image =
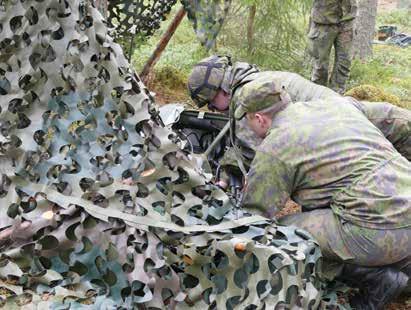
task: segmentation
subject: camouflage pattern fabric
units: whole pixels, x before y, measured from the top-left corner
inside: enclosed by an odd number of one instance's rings
[[[197,106],[200,108],[210,103],[211,100],[216,96],[219,89],[223,88],[228,94],[229,90],[222,85],[226,75],[226,70],[232,62],[228,56],[219,56],[213,55],[202,60],[194,66],[188,78],[187,86],[190,96]]]
[[[403,108],[401,108],[386,102],[373,102],[361,101],[361,102],[353,100],[354,103],[367,117],[384,135],[394,146],[398,152],[411,162],[411,111]]]
[[[234,77],[233,79],[236,83],[237,87],[232,97],[230,107],[231,109],[236,107],[241,102],[241,98],[239,98],[238,93],[240,93],[242,86],[246,85],[248,82],[256,80],[263,81],[272,81],[282,87],[290,95],[292,102],[304,101],[308,101],[333,97],[340,97],[340,95],[332,90],[324,86],[314,84],[314,83],[304,78],[300,75],[295,73],[278,71],[261,71],[263,72],[253,73],[246,76],[243,73],[242,80]],[[256,135],[249,128],[245,119],[236,122],[236,136],[244,142],[245,144],[254,149],[261,143],[262,139]],[[241,72],[238,68],[235,72]]]
[[[345,85],[350,73],[351,61],[351,53],[353,37],[353,22],[349,21],[338,24],[319,24],[315,22],[311,22],[308,35],[309,43],[309,50],[312,57],[313,66],[311,80],[315,83],[326,86],[329,85],[332,89],[341,94],[345,93]],[[331,50],[334,45],[335,53],[334,64],[330,80],[328,76],[330,55]]]
[[[3,1],[4,10],[0,12],[0,76],[1,173],[0,210],[0,299],[5,308],[51,308],[66,309],[147,308],[154,309],[200,307],[212,309],[234,308],[254,309],[284,307],[296,309],[316,308],[321,302],[321,283],[317,276],[321,254],[318,246],[304,231],[279,225],[258,216],[252,216],[234,208],[224,193],[208,183],[207,175],[197,166],[194,156],[182,152],[175,134],[162,126],[150,93],[130,68],[119,46],[110,39],[100,13],[89,3],[82,1],[17,1]]]
[[[356,17],[357,13],[357,0],[314,0],[313,5],[311,12],[311,20],[318,24],[336,24],[352,20]]]
[[[188,88],[190,95],[197,106],[202,107],[215,97],[218,87],[231,94],[230,109],[235,109],[239,103],[236,93],[245,85],[251,81],[258,79],[263,80],[272,81],[284,88],[286,92],[290,95],[292,101],[307,101],[331,97],[340,95],[334,91],[326,87],[315,84],[296,73],[276,71],[260,71],[257,66],[243,62],[237,62],[231,65],[229,57],[214,55],[203,59],[193,68],[188,79]],[[236,135],[246,145],[254,149],[262,140],[250,130],[245,120],[242,120],[236,123]],[[235,164],[236,160],[230,156],[225,163]],[[234,155],[234,152],[228,153]]]
[[[350,100],[333,98],[333,100],[291,104],[275,117],[271,131],[257,150],[255,159],[249,174],[249,193],[245,198],[245,204],[249,199],[251,206],[256,201],[256,212],[272,217],[291,194],[292,199],[302,206],[305,211],[330,206],[337,215],[360,226],[378,229],[393,229],[411,226],[411,189],[409,185],[411,181],[411,163],[397,151],[391,143],[383,135]],[[331,107],[333,103],[338,106]],[[252,87],[251,82],[247,87]]]
[[[131,34],[141,34],[144,38],[152,35],[156,29],[160,28],[160,24],[165,18],[170,11],[172,7],[176,4],[177,0],[152,0],[148,1],[140,0],[110,0],[108,3],[108,12],[107,21],[109,26],[113,28],[113,33],[116,37],[121,36],[128,36]]]
[[[228,13],[231,4],[231,0],[203,1],[205,0],[181,0],[187,12],[188,17],[192,23],[198,39],[207,50],[213,47],[217,36],[221,28]]]
[[[280,83],[277,83],[271,80],[269,80],[262,83],[255,83],[256,87],[252,89],[253,93],[253,101],[245,100],[238,102],[234,115],[236,119],[240,119],[244,117],[248,113],[253,113],[261,111],[270,108],[274,106],[281,106],[285,103],[289,103],[290,101],[289,95],[286,93],[285,88],[282,87]],[[264,93],[266,84],[269,84],[270,89],[270,93]],[[241,96],[240,99],[244,99],[244,96]],[[261,85],[262,89],[258,86]]]
[[[280,219],[280,222],[285,225],[292,225],[309,231],[319,243],[323,254],[329,260],[338,261],[342,261],[357,265],[366,266],[383,266],[389,264],[401,269],[411,264],[411,237],[409,228],[381,230],[383,229],[371,229],[359,226],[349,222],[345,222],[335,215],[331,209],[320,209],[287,216]]]
[[[128,59],[130,59],[134,51],[136,37],[140,39],[144,38],[145,39],[154,34],[155,31],[160,28],[161,22],[166,19],[167,14],[170,12],[172,7],[176,4],[177,0],[112,0],[104,2],[107,6],[107,21],[110,28],[111,29],[110,34],[117,43],[121,43],[127,54]]]
[[[311,211],[320,208],[331,208],[333,214],[342,224],[349,223],[355,227],[362,227],[364,232],[380,230],[387,231],[396,230],[400,233],[402,228],[406,233],[399,239],[404,243],[410,234],[411,216],[411,164],[405,157],[401,156],[391,143],[357,106],[356,102],[348,98],[333,97],[327,100],[295,103],[290,105],[274,117],[271,131],[259,147],[249,172],[247,189],[243,201],[243,206],[251,212],[273,218],[290,197],[303,207],[303,211]],[[390,248],[390,233],[386,233],[387,249],[386,264],[395,263],[396,248]],[[326,236],[316,236],[321,240],[326,240],[334,253],[339,253],[341,242],[332,242],[340,237],[338,235],[331,239]],[[238,95],[251,101],[256,81],[246,85]],[[322,223],[328,227],[329,221],[321,222],[314,216],[303,226],[310,231],[319,231],[314,228]],[[401,130],[394,138],[402,142],[409,137],[409,131]],[[410,115],[404,112],[401,119],[406,120]],[[353,236],[357,238],[355,229],[350,229]],[[393,115],[386,115],[386,121]],[[324,255],[328,255],[330,251],[325,250]],[[342,259],[348,258],[341,255]]]

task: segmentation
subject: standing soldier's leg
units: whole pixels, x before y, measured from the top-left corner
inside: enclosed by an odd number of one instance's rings
[[[327,86],[328,80],[329,55],[335,39],[338,33],[336,25],[327,25],[317,24],[312,21],[310,28],[308,36],[309,40],[309,47],[310,53],[313,59],[313,66],[311,80],[315,83],[322,85]]]
[[[330,82],[330,87],[338,93],[343,94],[345,91],[346,82],[349,76],[351,64],[351,53],[353,41],[353,23],[351,20],[350,22],[341,24],[339,28],[339,32],[336,38],[334,48],[335,46],[335,58],[333,70]]]

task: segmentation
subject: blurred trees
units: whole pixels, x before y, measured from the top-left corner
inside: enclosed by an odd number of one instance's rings
[[[236,58],[240,58],[250,62],[258,63],[262,67],[273,69],[286,69],[298,72],[302,70],[301,66],[305,58],[306,36],[306,31],[308,27],[308,14],[311,7],[312,0],[233,0],[231,9],[218,39],[217,50],[220,54],[226,52],[231,53]]]

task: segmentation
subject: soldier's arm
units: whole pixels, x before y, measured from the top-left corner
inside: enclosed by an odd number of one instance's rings
[[[292,191],[293,179],[294,174],[287,166],[286,164],[267,153],[257,152],[256,156],[253,161],[247,177],[247,183],[242,204],[244,209],[252,213],[272,218],[282,209],[289,198]]]
[[[404,157],[411,161],[411,110],[404,109],[385,102],[366,102],[364,101],[360,102],[356,101],[357,105],[367,117],[385,136]]]

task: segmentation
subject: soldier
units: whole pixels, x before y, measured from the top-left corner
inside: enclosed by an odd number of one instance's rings
[[[251,81],[258,79],[272,80],[286,89],[293,101],[307,101],[339,95],[327,87],[316,85],[295,73],[276,71],[261,71],[254,65],[243,62],[232,63],[231,58],[227,56],[219,56],[213,55],[202,60],[194,67],[188,79],[188,89],[191,97],[199,108],[207,105],[210,110],[224,111],[228,112],[229,106],[236,106],[235,94],[245,85]],[[239,127],[236,131],[238,137],[251,147],[255,147],[261,141],[246,128],[246,123],[240,120]]]
[[[331,49],[334,45],[335,53],[335,57],[333,70],[329,84],[331,88],[341,94],[345,92],[345,84],[350,72],[351,60],[351,52],[353,37],[353,30],[354,20],[356,16],[357,8],[356,0],[315,0],[312,8],[310,20],[310,28],[308,34],[310,49],[313,59],[312,81],[318,84],[328,86],[328,75],[329,57]]]
[[[247,84],[238,94],[240,103],[235,113],[237,120],[245,116],[250,128],[264,140],[258,148],[249,172],[242,204],[246,210],[271,218],[275,217],[290,197],[302,206],[303,212],[286,216],[279,220],[281,224],[294,225],[311,233],[318,242],[327,261],[343,263],[340,279],[363,290],[350,301],[356,309],[382,309],[384,304],[398,295],[406,285],[411,272],[411,154],[411,111],[399,108],[386,103],[362,103],[350,98],[336,97],[326,100],[292,103],[287,100],[281,87],[270,81],[257,80]]]

